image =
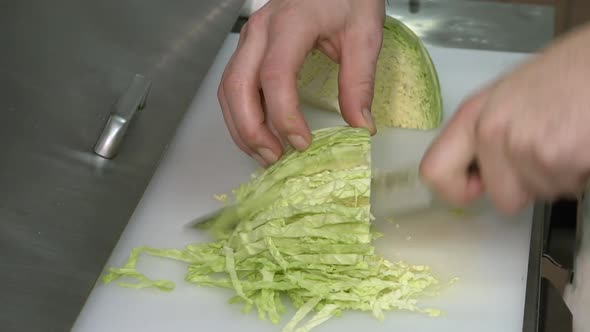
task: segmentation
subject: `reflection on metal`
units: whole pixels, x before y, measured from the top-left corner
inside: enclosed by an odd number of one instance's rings
[[[144,108],[151,82],[142,75],[137,74],[123,96],[118,101],[114,111],[110,116],[104,129],[100,137],[95,146],[95,153],[105,158],[110,159],[115,156],[133,117],[137,111]]]
[[[406,24],[427,44],[438,46],[460,48],[516,52],[534,52],[545,46],[553,38],[554,16],[553,7],[540,5],[499,3],[494,1],[458,0],[389,0],[387,7],[387,13],[401,20]]]

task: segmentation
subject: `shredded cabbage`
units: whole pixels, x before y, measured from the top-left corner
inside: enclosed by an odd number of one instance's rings
[[[370,136],[367,130],[344,126],[314,130],[311,146],[303,153],[290,149],[276,164],[254,176],[252,180],[234,191],[235,200],[241,203],[238,223],[222,218],[209,225],[207,229],[215,238],[215,242],[190,244],[183,249],[156,249],[143,246],[134,249],[124,267],[111,269],[103,278],[105,284],[126,276],[135,279],[134,283],[120,283],[121,287],[155,287],[169,292],[175,286],[169,281],[150,279],[136,270],[136,263],[140,252],[187,262],[188,268],[186,281],[197,285],[229,288],[234,290],[236,295],[231,301],[243,303],[245,313],[255,307],[260,319],[279,323],[285,310],[281,295],[286,294],[298,311],[284,327],[283,332],[301,332],[308,331],[346,310],[370,311],[378,320],[384,319],[384,312],[397,309],[416,311],[432,316],[441,314],[438,310],[418,307],[419,297],[433,294],[438,281],[426,266],[414,266],[401,262],[393,263],[376,254],[372,242],[376,235],[371,231],[370,196],[371,171],[370,158]]]

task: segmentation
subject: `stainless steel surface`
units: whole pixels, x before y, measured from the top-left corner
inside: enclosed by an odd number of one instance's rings
[[[553,38],[554,22],[554,10],[552,6],[525,4],[514,4],[483,0],[388,0],[387,13],[405,22],[427,44],[446,47],[516,52],[533,52],[545,46]]]
[[[124,0],[79,1],[69,0],[3,1],[0,11],[0,110],[0,140],[4,145],[0,160],[0,268],[0,331],[67,331],[75,319],[141,196],[192,98],[238,14],[243,0],[138,1]],[[116,158],[108,160],[96,155],[93,149],[116,100],[124,94],[135,74],[146,75],[152,82],[148,102],[144,110],[135,117]]]
[[[135,75],[129,87],[124,93],[117,103],[114,111],[110,116],[105,127],[102,132],[94,148],[95,153],[105,158],[111,159],[116,155],[132,119],[137,111],[144,108],[151,83],[150,80],[141,75]]]

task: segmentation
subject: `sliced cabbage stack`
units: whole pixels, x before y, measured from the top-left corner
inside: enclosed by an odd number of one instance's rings
[[[383,42],[377,63],[373,101],[371,109],[378,126],[426,130],[437,128],[441,123],[443,115],[443,106],[439,81],[436,69],[428,52],[419,37],[402,22],[390,16],[386,16],[383,33]],[[318,50],[313,50],[307,57],[298,75],[297,88],[302,101],[322,109],[340,112],[338,97],[338,74],[339,66]]]
[[[376,235],[371,230],[370,197],[371,172],[370,136],[368,130],[344,126],[327,128],[314,131],[311,146],[304,152],[290,150],[273,166],[256,174],[251,181],[234,190],[233,200],[240,203],[239,218],[236,224],[223,217],[206,226],[215,238],[215,242],[191,244],[180,250],[144,247],[136,248],[123,268],[112,268],[102,280],[107,283],[123,277],[131,277],[134,281],[120,284],[129,287],[155,287],[170,291],[174,286],[171,282],[150,279],[135,269],[140,252],[185,261],[188,266],[186,281],[197,285],[230,288],[236,292],[231,302],[243,302],[245,311],[255,308],[261,318],[278,324],[286,311],[283,301],[284,294],[298,310],[283,327],[282,331],[308,331],[346,310],[370,311],[377,319],[383,319],[385,311],[399,309],[423,312],[430,315],[439,315],[437,310],[418,307],[420,297],[435,294],[438,281],[426,266],[414,266],[401,262],[393,263],[376,254],[372,242]]]

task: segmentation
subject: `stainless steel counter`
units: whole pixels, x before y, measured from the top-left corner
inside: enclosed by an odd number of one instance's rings
[[[130,0],[73,1],[18,0],[1,2],[0,13],[0,139],[2,146],[0,162],[0,331],[65,331],[69,330],[141,196],[192,98],[227,33],[236,19],[243,0],[134,1]],[[123,95],[135,74],[143,74],[152,81],[144,110],[134,116],[118,154],[112,161],[93,154],[93,148],[118,98]]]
[[[494,51],[519,52],[534,52],[545,46],[553,39],[554,31],[554,10],[553,6],[526,4],[501,3],[491,0],[388,0],[387,12],[407,24],[425,43],[445,47],[489,50]]]

